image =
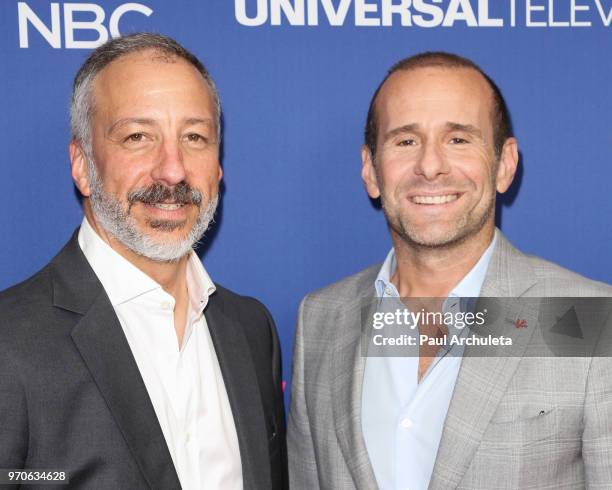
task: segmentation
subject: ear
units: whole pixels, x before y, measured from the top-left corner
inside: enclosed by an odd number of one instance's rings
[[[71,164],[71,174],[74,182],[81,194],[85,197],[89,197],[91,192],[90,190],[88,174],[87,161],[85,154],[79,142],[72,140],[69,145],[69,153]]]
[[[517,140],[514,138],[508,138],[505,142],[502,148],[496,176],[496,188],[499,193],[505,193],[512,183],[516,172],[519,160],[518,147]]]
[[[374,160],[369,147],[366,145],[362,145],[361,150],[362,169],[361,174],[367,193],[372,199],[376,199],[380,197],[381,193],[378,185],[376,171],[374,164]]]
[[[218,168],[218,183],[219,185],[222,179],[224,174],[223,173],[223,169],[219,163]]]

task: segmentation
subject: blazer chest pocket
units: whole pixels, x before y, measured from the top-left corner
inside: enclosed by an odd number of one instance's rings
[[[483,442],[488,441],[497,446],[506,443],[516,446],[525,445],[552,438],[559,432],[559,410],[554,405],[531,405],[519,407],[517,410],[499,411],[492,418],[483,435]]]

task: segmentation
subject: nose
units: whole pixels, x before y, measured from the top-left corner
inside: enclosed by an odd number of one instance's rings
[[[448,163],[442,154],[438,144],[434,141],[430,141],[423,145],[423,149],[414,170],[416,174],[421,176],[427,180],[434,180],[441,175],[449,173],[449,168]]]
[[[165,183],[168,186],[173,186],[186,180],[186,171],[182,152],[180,147],[177,143],[171,142],[165,142],[160,147],[158,159],[157,163],[152,172],[151,176],[156,181]]]

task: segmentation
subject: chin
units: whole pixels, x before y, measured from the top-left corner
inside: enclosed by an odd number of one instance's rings
[[[132,251],[155,262],[178,262],[190,253],[193,249],[193,243],[189,240],[159,240],[151,239],[141,245],[136,249]]]
[[[461,241],[464,237],[460,230],[452,227],[440,226],[433,226],[430,224],[422,227],[406,226],[402,226],[403,229],[401,234],[407,242],[420,247],[430,248],[447,247],[452,245]]]
[[[155,235],[166,236],[177,233],[183,235],[187,235],[189,230],[193,227],[194,223],[188,223],[187,220],[147,219],[142,225],[138,225],[141,232],[150,235]]]
[[[147,238],[158,245],[162,245],[166,244],[171,245],[177,243],[186,239],[189,234],[189,230],[184,228],[178,229],[168,229],[156,228],[152,229],[150,228],[143,233]]]

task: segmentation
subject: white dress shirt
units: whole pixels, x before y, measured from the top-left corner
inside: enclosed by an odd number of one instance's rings
[[[367,450],[378,485],[383,490],[424,490],[428,488],[436,458],[444,423],[462,359],[463,348],[458,346],[446,349],[442,347],[421,380],[417,382],[419,359],[418,353],[401,357],[370,357],[366,359],[362,396],[362,427]],[[444,305],[444,311],[465,311],[457,298],[479,297],[496,239],[496,234],[493,241],[473,268],[452,291]],[[405,309],[396,288],[390,280],[397,267],[393,248],[389,253],[375,281],[377,296],[383,298],[378,308]]]
[[[179,349],[174,323],[174,298],[152,279],[115,251],[99,237],[85,218],[82,223],[78,237],[79,245],[104,288],[120,322],[151,400],[183,489],[215,489],[230,490],[243,488],[241,462],[235,425],[217,357],[203,312],[215,287],[196,254],[191,251],[187,267],[187,282],[189,297],[188,313],[182,344]]]

